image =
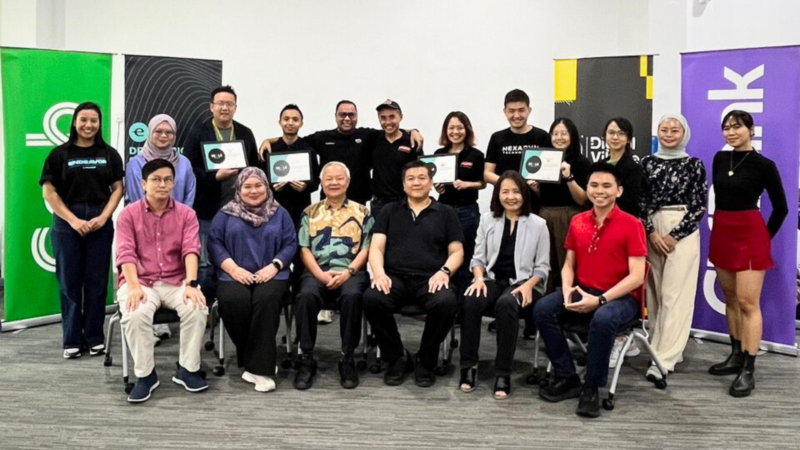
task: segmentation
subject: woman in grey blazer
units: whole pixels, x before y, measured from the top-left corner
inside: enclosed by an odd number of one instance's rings
[[[462,311],[460,359],[461,369],[460,389],[464,392],[472,392],[476,386],[478,355],[482,315],[495,316],[497,324],[497,353],[495,363],[496,377],[493,396],[497,399],[506,399],[510,394],[510,377],[516,345],[520,316],[532,312],[531,304],[543,295],[549,271],[550,239],[545,220],[531,213],[530,190],[521,176],[516,171],[506,171],[500,177],[492,196],[490,213],[482,214],[475,244],[475,251],[470,267],[474,276],[472,283],[466,291]]]

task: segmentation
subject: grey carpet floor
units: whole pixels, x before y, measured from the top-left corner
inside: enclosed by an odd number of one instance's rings
[[[203,352],[203,367],[209,371],[210,390],[192,395],[170,381],[178,354],[177,335],[156,349],[156,362],[162,385],[147,404],[128,405],[121,380],[120,346],[115,342],[113,367],[105,368],[101,357],[65,361],[60,354],[61,325],[51,325],[0,335],[0,449],[128,448],[189,449],[243,448],[602,448],[704,448],[749,449],[800,448],[800,359],[779,355],[765,354],[757,360],[757,389],[750,398],[735,400],[726,393],[732,377],[711,377],[706,371],[709,365],[725,357],[727,346],[692,340],[687,347],[686,360],[669,379],[669,388],[660,392],[643,378],[648,362],[642,355],[626,362],[617,391],[616,409],[593,421],[575,416],[576,399],[552,405],[537,398],[537,388],[526,386],[523,377],[532,369],[533,342],[519,340],[511,397],[503,402],[492,399],[494,335],[484,331],[478,389],[469,395],[457,391],[458,370],[439,378],[432,389],[417,388],[410,379],[400,387],[384,387],[381,376],[362,371],[360,388],[346,392],[339,386],[337,369],[338,323],[321,327],[318,341],[319,373],[312,389],[303,392],[292,389],[293,371],[282,370],[277,377],[278,391],[266,394],[257,393],[241,379],[230,340],[227,349],[227,374],[216,378],[210,371],[216,362],[212,352]],[[421,333],[421,322],[401,317],[400,328],[412,351]]]

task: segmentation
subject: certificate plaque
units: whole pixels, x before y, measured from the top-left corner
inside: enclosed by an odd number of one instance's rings
[[[433,182],[441,184],[452,184],[457,178],[457,154],[443,154],[439,155],[420,156],[419,160],[424,162],[429,168],[431,172]]]
[[[545,183],[559,183],[561,178],[561,165],[564,155],[563,151],[550,148],[525,149],[521,162],[520,173],[523,178],[527,180],[532,180]]]
[[[223,169],[240,169],[248,166],[247,161],[246,153],[243,141],[233,141],[229,142],[205,142],[201,143],[204,161],[207,171],[215,171]]]
[[[279,152],[269,154],[268,164],[269,166],[269,178],[271,183],[289,182],[298,181],[309,181],[312,179],[311,166],[311,156],[309,152],[301,151],[296,152]]]

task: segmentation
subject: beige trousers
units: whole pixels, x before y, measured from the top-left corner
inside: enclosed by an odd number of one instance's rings
[[[180,351],[179,364],[192,373],[200,369],[200,352],[209,308],[203,306],[200,310],[184,302],[185,285],[176,286],[161,282],[155,282],[152,287],[142,286],[147,299],[133,311],[127,311],[126,302],[129,289],[127,282],[117,290],[117,298],[122,314],[121,325],[134,361],[134,373],[139,378],[147,376],[154,370],[154,346],[157,339],[153,333],[153,320],[155,312],[160,308],[167,308],[177,311],[180,321]]]
[[[648,239],[648,259],[652,268],[647,287],[647,305],[650,329],[652,336],[652,346],[662,365],[668,370],[673,371],[676,364],[683,361],[683,353],[689,337],[693,315],[699,270],[700,248],[700,235],[699,230],[679,241],[672,252],[665,255],[655,248]],[[671,206],[656,212],[653,218],[655,232],[664,235],[669,233],[682,219],[687,211],[684,207]]]

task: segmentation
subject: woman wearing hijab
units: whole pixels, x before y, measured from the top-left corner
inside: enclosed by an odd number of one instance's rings
[[[707,181],[705,168],[701,160],[687,154],[686,147],[691,135],[687,120],[680,114],[667,114],[660,119],[658,127],[658,151],[653,155],[645,157],[642,162],[643,172],[641,204],[642,217],[648,237],[648,260],[652,268],[647,287],[647,307],[652,335],[652,346],[661,363],[670,373],[683,359],[683,354],[689,335],[693,315],[695,295],[699,271],[700,245],[699,223],[706,211],[707,193]],[[646,378],[657,383],[663,376],[654,364],[647,370]]]
[[[196,190],[196,181],[190,161],[178,152],[174,145],[176,140],[177,130],[176,124],[173,118],[166,114],[158,114],[150,120],[148,126],[150,133],[141,153],[128,161],[125,176],[125,205],[145,197],[141,182],[142,166],[153,159],[164,159],[169,161],[175,169],[175,178],[172,199],[189,206],[193,206]]]
[[[260,168],[248,167],[240,172],[235,184],[235,197],[218,212],[212,222],[208,239],[209,254],[217,270],[219,282],[217,297],[220,304],[219,311],[229,335],[236,345],[238,364],[244,368],[243,379],[255,385],[255,391],[267,392],[275,390],[276,348],[276,333],[279,325],[281,300],[288,292],[291,260],[297,249],[296,233],[288,212],[275,201],[265,174]]]

